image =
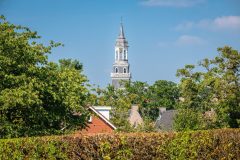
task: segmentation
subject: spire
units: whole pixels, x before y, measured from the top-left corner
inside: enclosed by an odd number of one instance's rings
[[[121,18],[120,29],[119,38],[123,38],[124,39],[125,38],[124,33],[123,25],[122,20],[122,16]]]
[[[122,20],[122,19],[121,17],[120,30],[117,40],[116,38],[116,46],[118,47],[122,46],[120,47],[128,47],[128,43],[125,37],[124,32]]]

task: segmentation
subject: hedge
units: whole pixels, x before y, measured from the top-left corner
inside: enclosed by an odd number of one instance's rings
[[[240,129],[221,129],[217,130],[198,131],[190,132],[168,133],[133,133],[111,134],[86,135],[74,136],[61,136],[39,137],[8,139],[0,139],[0,160],[11,159],[64,159],[82,159],[86,160],[97,159],[102,159],[106,160],[114,159],[125,160],[132,159],[136,160],[145,159],[177,159],[181,160],[190,159],[240,159]]]

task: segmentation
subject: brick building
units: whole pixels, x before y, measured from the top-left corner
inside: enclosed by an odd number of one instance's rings
[[[89,107],[89,109],[91,112],[92,113],[89,119],[89,123],[87,128],[79,132],[82,133],[86,133],[90,134],[95,133],[113,133],[116,128],[109,120],[109,113],[111,109],[111,107],[107,106],[92,106],[94,107]]]

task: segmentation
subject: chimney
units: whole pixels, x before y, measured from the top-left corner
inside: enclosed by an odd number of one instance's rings
[[[130,112],[130,117],[128,118],[129,122],[132,126],[137,127],[139,125],[143,124],[143,120],[141,116],[138,111],[138,105],[132,105]]]
[[[139,109],[138,105],[132,105],[131,110],[135,112],[137,111],[138,113],[138,107]]]
[[[159,110],[159,114],[162,115],[165,111],[166,113],[166,107],[160,107]]]

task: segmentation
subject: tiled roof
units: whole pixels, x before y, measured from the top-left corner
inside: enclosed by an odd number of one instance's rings
[[[161,113],[156,121],[155,126],[158,130],[169,131],[173,130],[174,115],[175,116],[177,112],[177,110],[166,110],[165,112]]]

